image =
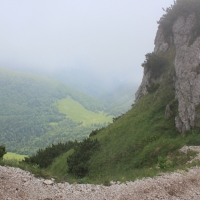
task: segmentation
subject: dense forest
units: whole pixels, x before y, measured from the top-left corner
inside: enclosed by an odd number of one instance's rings
[[[6,146],[7,150],[23,154],[30,154],[41,148],[53,143],[64,142],[70,140],[81,140],[89,134],[91,130],[101,127],[103,125],[98,123],[90,126],[83,126],[81,121],[74,121],[64,114],[60,113],[58,109],[54,104],[55,101],[70,96],[75,101],[80,103],[85,108],[90,111],[96,112],[104,110],[104,106],[99,99],[88,96],[54,80],[49,78],[36,75],[16,72],[2,68],[0,68],[0,124],[1,143]],[[102,124],[106,126],[106,123]]]

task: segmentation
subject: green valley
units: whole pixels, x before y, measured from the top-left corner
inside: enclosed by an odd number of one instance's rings
[[[19,72],[14,71],[3,68],[0,68],[0,124],[1,144],[6,145],[7,151],[29,155],[35,152],[40,148],[44,148],[46,145],[54,143],[63,142],[71,140],[81,140],[87,136],[94,129],[104,126],[112,120],[112,116],[108,116],[103,112],[104,106],[102,102],[96,98],[84,94],[68,86],[47,77]],[[65,113],[65,107],[68,103],[71,110],[76,112]],[[60,102],[57,108],[56,103]],[[87,117],[89,113],[90,117],[88,119]]]

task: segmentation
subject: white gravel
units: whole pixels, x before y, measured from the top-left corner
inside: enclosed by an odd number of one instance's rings
[[[48,181],[43,179],[35,178],[34,175],[29,172],[24,171],[18,168],[0,166],[0,200],[200,200],[200,167],[191,168],[187,173],[182,171],[171,173],[163,174],[154,178],[149,178],[121,184],[114,183],[109,187],[101,185],[83,184],[79,184],[59,183],[55,183],[51,180]],[[200,160],[200,147],[198,146],[185,146],[179,150],[185,153],[187,153],[190,149],[199,153],[193,160]]]
[[[0,166],[0,199],[3,200],[112,200],[153,200],[160,199],[171,200],[189,200],[191,199],[196,200],[200,200],[200,168],[196,167],[189,170],[189,172],[180,172],[168,174],[164,174],[155,178],[147,178],[142,180],[138,180],[134,182],[128,182],[125,184],[114,184],[109,187],[104,186],[100,185],[82,184],[73,184],[71,185],[67,183],[55,183],[52,185],[44,185],[44,179],[40,179],[36,178],[30,173],[17,168],[7,167]]]

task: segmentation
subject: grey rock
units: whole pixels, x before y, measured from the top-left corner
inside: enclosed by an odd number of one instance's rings
[[[170,45],[166,42],[165,41],[165,40],[162,27],[159,26],[158,29],[154,43],[155,45],[154,52],[156,53],[160,52],[164,52],[168,50],[169,46]]]
[[[46,185],[53,185],[54,182],[51,180],[46,180],[42,182]]]
[[[192,129],[195,127],[196,109],[195,111],[196,106],[200,104],[200,77],[196,69],[200,64],[200,38],[197,38],[195,42],[189,47],[189,41],[192,34],[192,31],[195,24],[195,13],[189,15],[187,20],[180,16],[174,24],[173,28],[174,38],[174,43],[176,47],[175,68],[176,75],[175,88],[176,95],[179,103],[178,106],[179,115],[175,122],[176,122],[176,127],[179,131],[183,132],[183,131]],[[182,122],[182,127],[180,122],[180,121]]]
[[[172,29],[173,29],[174,39],[174,43],[176,46],[176,48],[178,48],[184,45],[188,45],[189,39],[190,39],[192,34],[192,30],[196,22],[195,14],[193,13],[192,13],[186,19],[182,16],[179,17],[175,22]]]
[[[175,96],[178,101],[178,115],[175,119],[175,123],[177,130],[181,132],[195,128],[195,121],[199,113],[197,113],[196,108],[200,103],[200,37],[197,38],[192,45],[189,44],[192,34],[193,29],[196,23],[195,13],[191,13],[186,19],[182,16],[178,17],[174,23],[172,29],[173,33],[170,37],[169,44],[165,42],[164,34],[164,30],[159,26],[154,43],[155,45],[154,52],[156,53],[163,52],[169,50],[171,45],[174,44],[176,49],[176,54],[174,63],[176,76],[174,79],[175,92]],[[135,102],[138,102],[142,97],[148,93],[146,86],[148,86],[155,80],[151,80],[150,74],[144,69],[144,73],[141,85],[136,93],[135,98]],[[168,108],[167,106],[165,115],[168,119],[170,115],[169,106]]]
[[[135,95],[135,103],[137,103],[142,97],[148,93],[147,89],[148,88],[146,87],[151,85],[151,83],[155,83],[155,79],[154,81],[151,77],[150,71],[148,71],[144,66],[143,78],[141,83]],[[168,50],[170,46],[171,45],[166,42],[165,41],[162,27],[159,26],[158,29],[154,43],[155,45],[154,51],[155,53],[164,52]]]
[[[168,119],[170,118],[173,112],[172,111],[169,104],[168,106],[167,104],[165,112],[165,118]]]
[[[135,102],[138,102],[142,97],[148,93],[147,90],[146,86],[148,85],[149,87],[150,83],[150,79],[151,75],[150,72],[145,69],[147,68],[144,68],[144,72],[142,82],[135,95]]]
[[[185,130],[185,127],[184,127],[182,122],[179,116],[176,116],[175,119],[175,124],[178,131],[181,132]]]

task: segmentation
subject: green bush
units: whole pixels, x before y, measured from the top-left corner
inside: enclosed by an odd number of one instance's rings
[[[109,180],[105,180],[103,184],[105,186],[111,186],[111,184]]]
[[[55,158],[63,153],[64,153],[73,148],[74,148],[75,144],[76,146],[78,142],[76,141],[74,142],[70,141],[63,144],[64,143],[59,143],[55,145],[53,144],[49,146],[44,149],[39,149],[36,154],[30,157],[26,157],[24,161],[25,162],[35,165],[36,164],[40,166],[38,167],[45,168],[47,167],[53,162],[54,158]]]
[[[154,53],[149,53],[145,55],[146,60],[142,64],[142,66],[146,69],[144,70],[150,71],[151,77],[151,78],[156,79],[158,78],[163,74],[166,67],[168,63],[166,59],[158,55],[153,52]]]
[[[160,168],[161,169],[165,169],[170,167],[170,163],[167,158],[168,157],[164,157],[160,156],[158,158],[158,165]]]
[[[68,157],[67,161],[68,167],[68,172],[72,174],[77,177],[84,177],[89,171],[89,162],[90,158],[94,152],[98,149],[100,145],[97,139],[93,140],[90,139],[90,138],[86,138],[88,139],[85,139],[77,145],[74,149],[75,150],[73,154],[72,155]]]
[[[7,153],[6,150],[5,146],[1,145],[0,146],[0,159],[2,159],[5,153],[6,154]]]
[[[89,135],[89,137],[91,137],[98,134],[101,130],[105,129],[105,127],[101,127],[103,128],[96,129],[92,131]]]
[[[200,144],[200,130],[198,129],[194,130],[189,130],[184,132],[185,137],[186,137],[188,147],[189,146],[191,145],[192,147],[193,145],[195,146],[199,146]]]

